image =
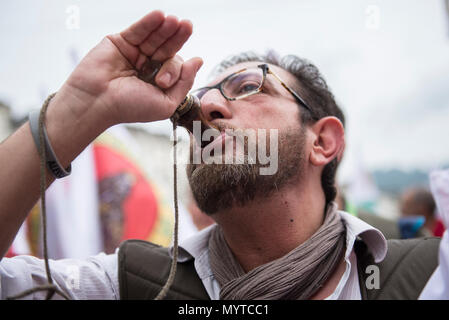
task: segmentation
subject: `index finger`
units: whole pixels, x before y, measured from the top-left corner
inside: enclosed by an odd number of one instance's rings
[[[151,12],[129,27],[120,33],[120,34],[125,40],[133,45],[138,45],[142,43],[148,36],[162,24],[165,19],[165,16],[163,12],[159,10]]]

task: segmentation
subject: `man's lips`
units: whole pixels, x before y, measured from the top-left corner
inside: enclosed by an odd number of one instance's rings
[[[221,140],[223,151],[225,144],[225,140],[229,138],[234,138],[225,132],[228,130],[235,130],[235,128],[225,124],[219,123],[210,123],[211,127],[216,130],[216,134],[212,135],[208,141],[204,141],[202,135],[199,137],[194,137],[202,139],[195,139],[195,152],[200,154],[204,151],[211,152],[212,149],[217,147],[217,145]]]
[[[210,150],[214,149],[217,145],[221,144],[223,147],[225,144],[225,139],[228,137],[224,131],[221,131],[219,136],[213,137],[211,137],[211,141],[203,141],[202,143],[202,147],[203,151],[210,152]]]
[[[212,157],[220,155],[224,155],[226,151],[226,144],[228,139],[234,139],[233,136],[227,134],[223,130],[219,135],[211,137],[210,141],[206,141],[205,145],[201,147],[196,142],[193,151],[196,155],[196,158],[194,155],[194,159],[200,159],[204,160],[204,157],[208,158],[212,156]],[[218,150],[222,151],[219,153],[215,153],[220,151]]]

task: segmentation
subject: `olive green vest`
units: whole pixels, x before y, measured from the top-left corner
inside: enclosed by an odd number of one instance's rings
[[[378,264],[374,263],[372,255],[368,251],[366,245],[360,240],[356,241],[354,248],[357,256],[359,281],[361,293],[363,300],[416,300],[419,296],[428,280],[438,265],[438,251],[440,239],[428,237],[424,238],[401,240],[388,240],[388,251],[384,260]],[[142,240],[128,240],[121,244],[118,256],[120,298],[133,300],[154,299],[165,283],[170,270],[171,260],[168,249]],[[185,262],[178,262],[175,279],[165,299],[171,300],[184,299],[195,299],[206,300],[210,299],[194,267],[194,262],[193,258]],[[370,284],[373,274],[369,265],[377,265],[380,278],[377,290],[375,282]]]

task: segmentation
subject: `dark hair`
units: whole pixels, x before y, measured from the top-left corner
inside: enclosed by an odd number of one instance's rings
[[[421,206],[419,205],[423,206],[429,216],[434,216],[435,208],[436,210],[436,205],[435,201],[431,192],[425,188],[422,188],[418,187],[413,189],[412,190],[412,197],[413,205],[416,207]]]
[[[221,72],[234,65],[245,62],[258,61],[277,66],[287,71],[297,78],[297,83],[290,84],[295,91],[298,92],[312,110],[313,114],[308,111],[304,108],[300,108],[300,120],[303,125],[307,125],[313,123],[322,118],[328,116],[335,116],[345,125],[344,114],[335,101],[334,97],[317,67],[305,59],[292,55],[281,57],[275,52],[271,50],[265,55],[260,55],[251,51],[232,56],[224,60],[216,67],[215,72]],[[338,165],[338,160],[335,158],[324,167],[321,178],[321,182],[327,204],[335,199],[337,193],[335,185],[335,178]]]

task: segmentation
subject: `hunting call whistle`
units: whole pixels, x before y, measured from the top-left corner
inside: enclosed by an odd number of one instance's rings
[[[188,94],[180,104],[170,118],[171,121],[187,129],[191,133],[193,134],[193,121],[201,121],[201,136],[206,129],[212,128],[217,129],[217,128],[208,122],[202,113],[200,101],[195,95]],[[155,78],[162,65],[159,61],[146,59],[147,60],[139,71],[137,76],[144,81],[156,85]],[[201,144],[201,141],[197,141]]]

